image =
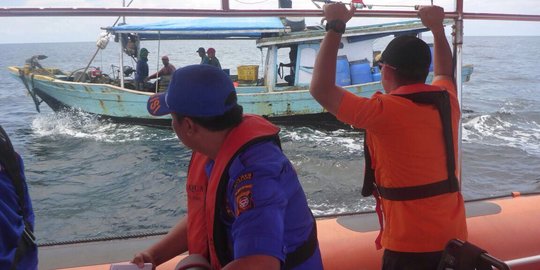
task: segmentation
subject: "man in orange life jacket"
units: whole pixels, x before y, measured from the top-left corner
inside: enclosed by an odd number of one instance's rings
[[[375,195],[380,216],[381,232],[376,241],[378,248],[384,247],[383,269],[436,269],[446,243],[453,238],[466,239],[467,235],[463,198],[459,191],[457,153],[457,135],[460,112],[456,90],[453,82],[452,59],[450,48],[444,33],[444,10],[436,6],[421,7],[418,13],[423,23],[434,35],[434,77],[432,85],[425,84],[431,60],[430,50],[428,44],[413,36],[398,36],[388,44],[381,57],[382,86],[387,94],[376,93],[370,98],[359,97],[335,85],[335,71],[338,48],[346,24],[356,11],[353,5],[348,9],[343,3],[325,5],[324,12],[327,23],[327,31],[316,60],[310,92],[321,105],[340,120],[366,131],[364,154],[366,158],[365,180],[362,192],[364,196]]]
[[[207,259],[213,269],[322,269],[322,263],[316,235],[316,224],[307,203],[306,198],[293,166],[281,150],[278,133],[280,129],[258,115],[243,115],[241,106],[237,104],[236,91],[230,78],[221,69],[208,65],[193,65],[176,70],[166,93],[153,95],[148,102],[148,110],[153,116],[171,114],[173,129],[183,144],[193,150],[191,161],[188,169],[186,189],[188,200],[187,215],[159,242],[148,249],[136,255],[132,261],[140,265],[144,262],[150,262],[156,266],[186,251],[191,255],[198,254]]]

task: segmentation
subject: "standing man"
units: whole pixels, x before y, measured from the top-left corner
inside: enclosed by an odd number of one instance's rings
[[[259,116],[243,115],[241,106],[237,104],[235,88],[228,75],[218,68],[208,65],[192,65],[177,70],[174,74],[167,92],[154,95],[148,100],[148,111],[155,116],[171,114],[173,129],[182,143],[193,151],[187,175],[186,189],[188,200],[187,215],[159,242],[135,256],[132,262],[140,265],[147,261],[157,266],[186,251],[191,255],[206,258],[214,270],[225,269],[274,269],[317,270],[323,268],[317,239],[316,224],[307,203],[305,195],[294,168],[280,148],[279,128]]]
[[[383,269],[436,269],[446,243],[453,238],[467,239],[467,232],[463,198],[459,191],[457,153],[460,110],[455,86],[453,82],[452,57],[443,26],[444,10],[437,6],[422,7],[418,13],[424,25],[430,29],[434,37],[434,77],[432,85],[424,84],[429,71],[431,58],[429,46],[423,41],[413,36],[400,36],[391,41],[382,54],[381,61],[382,84],[386,94],[376,93],[370,98],[359,97],[335,85],[335,70],[338,48],[347,23],[356,11],[353,5],[349,11],[343,3],[325,5],[324,12],[327,23],[327,31],[316,60],[310,91],[314,98],[331,113],[344,122],[366,131],[364,151],[366,165],[363,196],[374,194],[377,200],[377,210],[383,212],[385,225],[376,241],[378,248],[384,247]]]
[[[201,63],[200,61],[201,66],[203,64],[209,64],[209,59],[204,48],[203,47],[199,47],[197,51],[196,51],[201,58]]]
[[[0,125],[0,269],[21,270],[32,270],[37,269],[38,259],[38,253],[33,232],[34,226],[34,215],[24,173],[24,167],[22,159],[14,150],[8,136]]]
[[[221,66],[219,61],[217,57],[215,56],[216,52],[214,48],[209,48],[207,51],[208,58],[209,60],[208,64],[216,67],[220,69],[221,69]]]
[[[148,75],[149,73],[148,60],[148,56],[149,52],[146,48],[142,48],[139,53],[139,56],[137,62],[135,79],[137,90],[142,90],[144,89],[144,85],[145,79]]]
[[[281,63],[280,62],[279,67],[289,67],[290,69],[289,75],[285,75],[284,79],[288,84],[288,86],[293,86],[295,81],[295,71],[297,55],[298,46],[297,45],[290,47],[289,56],[290,62],[288,63]]]

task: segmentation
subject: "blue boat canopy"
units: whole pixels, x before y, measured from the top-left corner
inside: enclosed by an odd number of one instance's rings
[[[286,32],[288,28],[284,26],[280,18],[274,17],[235,17],[219,18],[212,17],[208,18],[187,18],[173,19],[159,22],[142,24],[124,25],[106,28],[107,31],[114,33],[137,33],[141,40],[152,40],[199,39],[255,39],[280,33]]]

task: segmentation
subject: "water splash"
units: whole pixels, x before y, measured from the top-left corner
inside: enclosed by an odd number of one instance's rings
[[[363,151],[363,139],[357,130],[346,130],[342,129],[333,131],[318,130],[307,127],[295,127],[293,128],[287,127],[282,129],[281,136],[284,142],[290,141],[294,143],[305,144],[309,144],[315,147],[329,148],[333,148],[337,147],[348,153],[355,153]]]
[[[506,109],[504,107],[498,112],[474,116],[463,123],[463,140],[470,143],[476,143],[493,146],[502,145],[518,148],[532,155],[540,156],[540,146],[538,142],[540,139],[540,124],[529,117],[522,117],[511,109]]]
[[[149,129],[142,126],[121,124],[110,121],[111,120],[102,119],[95,115],[86,113],[79,110],[70,110],[53,113],[39,114],[32,122],[32,128],[37,136],[50,137],[60,139],[64,137],[88,139],[101,142],[116,143],[128,142],[146,140],[158,140],[163,141],[172,140],[176,140],[174,133],[169,130]]]

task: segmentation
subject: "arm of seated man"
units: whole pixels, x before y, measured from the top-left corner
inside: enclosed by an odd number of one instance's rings
[[[231,228],[234,261],[227,265],[226,269],[279,269],[286,256],[285,252],[284,231],[285,223],[284,219],[287,202],[285,193],[279,182],[281,173],[286,159],[276,145],[270,142],[265,142],[256,145],[256,147],[249,149],[233,162],[229,171],[232,177],[228,187],[228,205],[231,213],[234,217]],[[270,151],[265,147],[271,147]]]

